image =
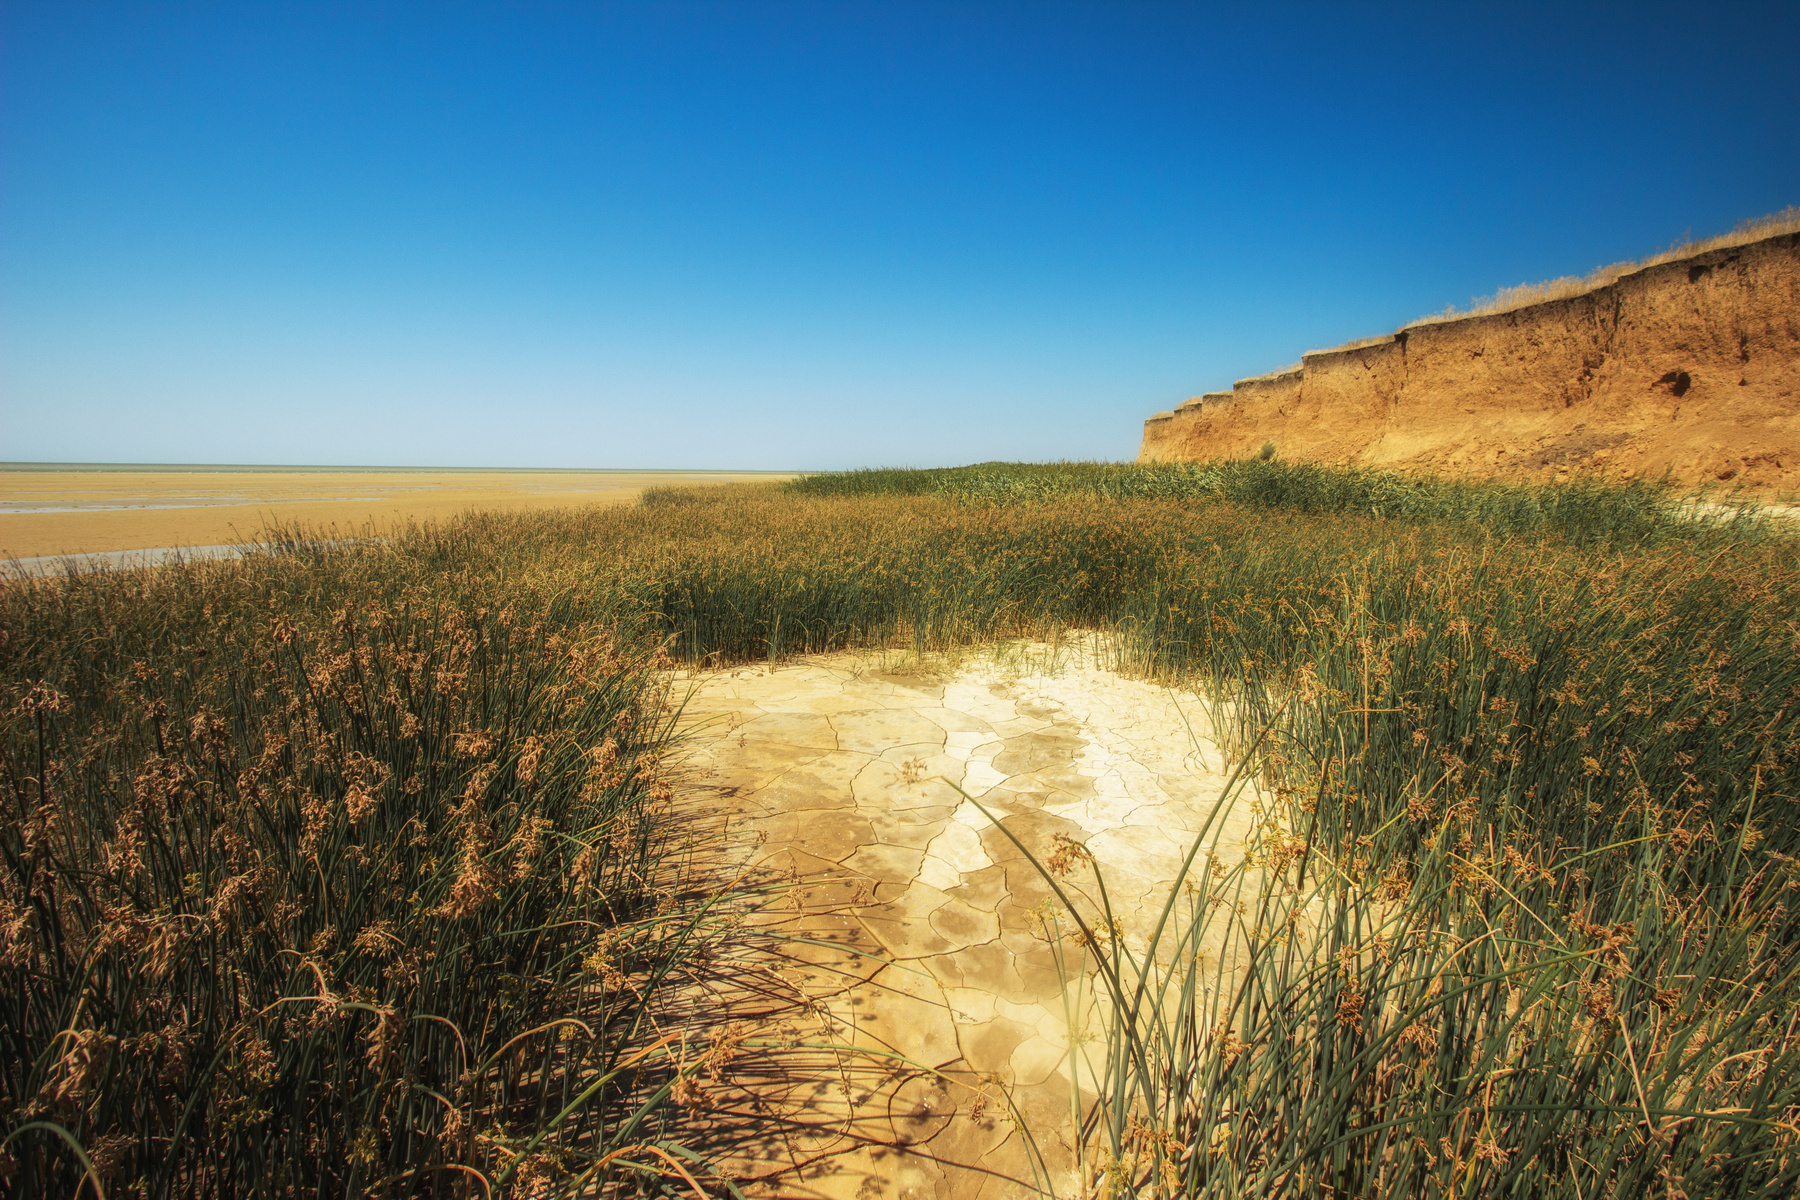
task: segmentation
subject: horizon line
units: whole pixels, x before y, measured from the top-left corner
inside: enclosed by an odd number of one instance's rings
[[[70,469],[97,470],[177,470],[336,471],[419,471],[585,473],[609,472],[647,474],[791,474],[818,473],[818,469],[778,468],[600,467],[532,467],[293,463],[201,463],[26,460],[0,461],[0,471]]]

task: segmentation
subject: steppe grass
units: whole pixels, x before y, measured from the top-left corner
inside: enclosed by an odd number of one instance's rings
[[[1218,859],[1174,888],[1158,943],[1135,947],[1092,927],[1112,1019],[1080,1131],[1090,1186],[1114,1195],[1783,1195],[1800,1172],[1794,899],[1800,729],[1800,575],[1791,538],[1756,521],[1686,522],[1659,491],[1496,493],[1384,510],[1347,481],[1260,462],[1219,468],[1238,493],[1179,474],[1091,464],[813,477],[796,485],[656,491],[638,509],[478,516],[336,551],[303,544],[244,563],[6,586],[8,943],[6,1116],[15,1166],[68,1186],[81,1171],[53,1123],[117,1186],[160,1195],[180,1190],[155,1155],[178,1126],[197,1144],[177,1161],[199,1184],[279,1169],[332,1188],[420,1190],[426,1174],[553,1190],[668,1186],[681,1152],[668,1075],[618,1070],[656,1045],[640,1015],[694,936],[697,899],[658,890],[656,662],[722,663],[860,646],[945,647],[1078,627],[1110,630],[1122,667],[1234,700],[1236,751],[1265,798],[1250,859]]]
[[[1704,560],[1663,550],[1583,565],[1566,551],[1526,557],[1508,548],[1364,546],[1369,556],[1337,577],[1254,597],[1219,587],[1194,616],[1170,604],[1127,630],[1139,668],[1204,680],[1239,699],[1238,747],[1265,784],[1254,842],[1242,858],[1195,854],[1196,871],[1171,891],[1158,939],[1129,947],[1089,922],[1111,1003],[1087,1163],[1100,1194],[1173,1196],[1304,1195],[1506,1196],[1789,1195],[1800,1179],[1800,1042],[1796,1042],[1796,766],[1800,764],[1800,582],[1792,566],[1726,546]]]
[[[1343,513],[1409,521],[1463,522],[1500,534],[1551,535],[1581,543],[1661,540],[1695,534],[1695,499],[1649,481],[1615,484],[1582,480],[1554,486],[1451,479],[1352,466],[1277,461],[1272,443],[1260,458],[1192,463],[1128,464],[1090,462],[1049,464],[985,463],[969,467],[925,469],[881,468],[807,476],[782,485],[790,493],[814,496],[939,495],[976,503],[1020,503],[1078,496],[1124,499],[1150,498],[1210,501],[1297,513]],[[1712,526],[1755,524],[1755,511],[1743,506],[1717,505],[1704,509]]]
[[[1110,936],[1103,915],[1080,931],[1099,957],[1111,1014],[1080,1137],[1095,1194],[1125,1196],[1785,1195],[1800,1179],[1800,1042],[1796,1042],[1796,768],[1800,763],[1800,583],[1791,540],[1756,524],[1575,521],[1573,538],[1470,521],[1383,521],[1172,501],[1104,499],[1076,470],[1040,498],[981,502],[942,486],[904,504],[880,491],[923,489],[914,473],[853,480],[871,499],[811,513],[707,571],[704,587],[677,587],[742,652],[754,652],[753,613],[772,652],[784,635],[812,649],[882,637],[931,642],[1094,624],[1114,629],[1125,667],[1234,698],[1239,749],[1266,790],[1257,843],[1243,862],[1216,859],[1173,889],[1157,943],[1134,947]],[[663,604],[673,629],[698,629],[685,603]],[[1078,853],[1044,872],[1080,870]]]
[[[8,817],[0,832],[0,1094],[8,1191],[16,1195],[196,1196],[481,1194],[681,1174],[681,1148],[664,1137],[668,1045],[651,1023],[657,998],[691,949],[704,910],[678,901],[663,860],[667,718],[646,651],[596,625],[588,606],[432,553],[441,541],[421,535],[411,554],[372,544],[320,548],[295,537],[241,561],[11,582],[0,589],[5,685],[0,785]]]

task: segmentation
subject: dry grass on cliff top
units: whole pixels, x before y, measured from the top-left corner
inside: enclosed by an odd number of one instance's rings
[[[1666,263],[1787,233],[1800,232],[1800,206],[1790,206],[1778,212],[1740,222],[1732,231],[1697,241],[1681,241],[1652,256],[1599,267],[1584,277],[1568,276],[1536,283],[1526,283],[1499,289],[1493,295],[1472,300],[1468,308],[1459,310],[1452,304],[1439,313],[1426,315],[1409,323],[1408,328],[1478,316],[1508,312],[1534,305],[1588,294],[1633,273]]]
[[[1272,370],[1236,381],[1234,387],[1241,384],[1268,381],[1303,372],[1304,361],[1295,361]]]
[[[1612,284],[1628,275],[1662,264],[1787,233],[1800,232],[1800,206],[1790,206],[1778,212],[1740,222],[1732,231],[1697,241],[1681,241],[1649,257],[1601,266],[1584,276],[1565,276],[1550,280],[1501,288],[1491,295],[1473,299],[1465,309],[1451,305],[1436,313],[1424,315],[1401,327],[1406,329],[1516,311],[1527,307],[1585,295]],[[1310,351],[1308,355],[1348,351],[1390,341],[1390,334],[1353,339],[1326,350]],[[1253,377],[1261,380],[1285,372]]]

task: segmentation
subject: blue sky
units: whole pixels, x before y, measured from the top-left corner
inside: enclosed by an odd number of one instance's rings
[[[656,3],[6,3],[0,12],[0,457],[9,460],[809,469],[1019,459],[1132,457],[1144,417],[1183,398],[1506,285],[1584,271],[1800,202],[1800,4],[1307,4],[806,2]]]

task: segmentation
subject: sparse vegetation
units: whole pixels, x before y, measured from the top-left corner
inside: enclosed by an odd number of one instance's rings
[[[1275,379],[1298,373],[1304,369],[1304,361],[1296,361],[1255,376],[1236,381],[1240,383],[1250,383]]]
[[[1800,206],[1791,206],[1776,213],[1743,221],[1729,232],[1694,241],[1685,239],[1652,256],[1596,268],[1585,276],[1572,276],[1502,288],[1490,296],[1474,299],[1462,310],[1453,305],[1438,313],[1429,314],[1409,323],[1405,328],[1518,310],[1524,307],[1584,295],[1611,284],[1625,276],[1657,265],[1782,234],[1800,232]]]
[[[667,886],[658,659],[726,662],[864,645],[948,646],[1072,627],[1109,629],[1123,666],[1235,699],[1238,753],[1271,796],[1252,859],[1178,885],[1157,946],[1100,938],[1113,1018],[1082,1131],[1096,1192],[1118,1196],[1785,1196],[1800,1179],[1800,575],[1790,538],[1747,517],[1698,524],[1663,490],[1453,484],[1275,461],[1146,467],[1080,464],[857,472],[760,487],[653,491],[637,509],[475,516],[374,544],[307,547],[225,563],[4,585],[4,894],[2,1116],[14,1186],[71,1192],[89,1171],[115,1195],[328,1190],[518,1194],[683,1186],[684,1150],[653,1023],[659,986],[690,947],[700,899]],[[1209,929],[1227,941],[1223,956],[1194,956]]]
[[[1776,213],[1743,221],[1729,232],[1698,240],[1683,240],[1656,254],[1596,268],[1584,276],[1566,276],[1551,280],[1500,288],[1490,296],[1474,298],[1462,309],[1453,304],[1436,313],[1427,314],[1403,325],[1398,333],[1424,326],[1511,312],[1531,306],[1585,295],[1614,283],[1625,276],[1665,263],[1788,233],[1800,232],[1800,206],[1791,206]],[[1354,339],[1308,354],[1328,354],[1354,350],[1392,342],[1396,334],[1379,334]],[[1303,369],[1305,362],[1237,381],[1243,383],[1272,379]]]

